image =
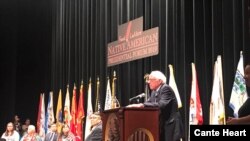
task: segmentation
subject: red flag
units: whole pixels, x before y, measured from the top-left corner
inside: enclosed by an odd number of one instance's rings
[[[77,124],[76,135],[76,139],[82,141],[83,139],[83,118],[85,117],[84,110],[84,94],[83,83],[82,81],[80,92],[79,100],[78,105],[77,116],[76,120],[77,118]]]
[[[190,101],[190,112],[189,121],[190,125],[199,125],[203,124],[203,119],[202,108],[200,98],[199,89],[197,80],[196,71],[194,63],[192,63],[192,87]]]
[[[45,135],[45,109],[44,98],[44,94],[41,94],[40,97],[39,107],[38,111],[37,124],[37,132],[42,139],[44,139]]]
[[[40,129],[40,125],[41,123],[40,124],[41,114],[41,108],[42,110],[41,106],[42,108],[42,102],[43,96],[44,95],[40,94],[39,105],[38,111],[37,122],[37,133],[39,133]]]
[[[72,103],[71,101],[72,104],[71,109],[71,113],[70,128],[71,132],[75,135],[76,135],[76,117],[77,107],[76,103],[77,105],[76,100],[76,86],[74,86],[73,92]]]

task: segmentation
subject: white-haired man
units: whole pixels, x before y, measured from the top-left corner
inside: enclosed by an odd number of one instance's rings
[[[129,107],[158,107],[160,110],[160,141],[176,141],[181,139],[183,134],[183,130],[182,123],[179,111],[178,110],[177,100],[175,96],[174,92],[170,86],[166,84],[166,78],[164,74],[162,72],[158,71],[152,71],[149,76],[148,83],[150,88],[152,92],[150,97],[146,102],[137,104],[133,104],[126,106]]]
[[[42,140],[38,135],[36,132],[36,129],[34,125],[29,125],[27,130],[27,134],[26,134],[22,137],[21,141],[42,141]]]

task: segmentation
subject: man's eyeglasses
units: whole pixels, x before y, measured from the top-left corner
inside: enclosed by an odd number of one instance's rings
[[[160,80],[155,78],[151,78],[146,81],[148,82]]]
[[[90,116],[90,119],[99,119],[101,117],[97,116]]]

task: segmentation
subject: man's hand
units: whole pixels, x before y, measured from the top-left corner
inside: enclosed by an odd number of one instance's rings
[[[236,124],[238,124],[238,119],[237,118],[229,117],[227,121],[227,125]]]

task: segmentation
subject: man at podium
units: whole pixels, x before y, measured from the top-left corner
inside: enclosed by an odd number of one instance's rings
[[[158,71],[152,71],[149,76],[148,83],[151,90],[151,95],[149,99],[145,102],[144,103],[134,104],[129,105],[126,107],[158,107],[160,110],[160,126],[160,141],[178,141],[182,138],[183,132],[183,128],[180,114],[178,110],[177,100],[175,96],[174,92],[170,86],[166,84],[166,77],[162,72]]]

